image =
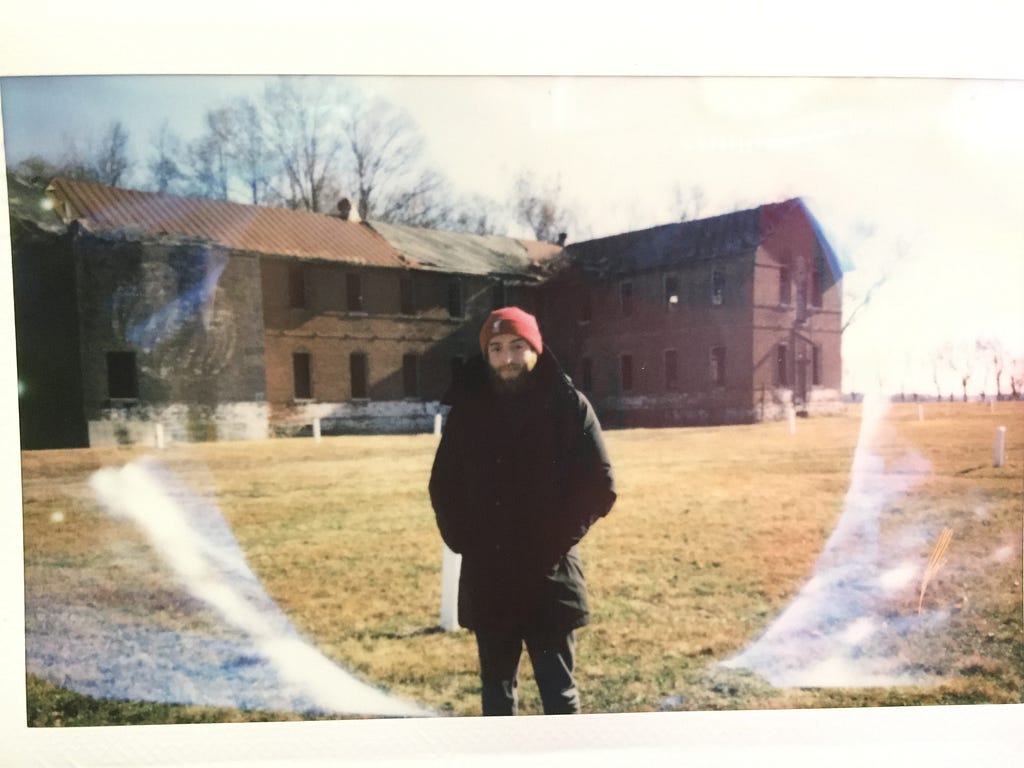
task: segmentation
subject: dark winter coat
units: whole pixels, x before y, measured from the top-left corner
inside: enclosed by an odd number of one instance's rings
[[[429,490],[441,536],[450,549],[462,555],[458,608],[459,624],[470,629],[499,629],[525,633],[548,630],[565,631],[585,625],[589,618],[586,589],[577,546],[591,525],[610,510],[616,498],[613,475],[597,419],[589,402],[575,388],[546,349],[532,372],[526,391],[514,397],[498,397],[489,386],[487,365],[481,357],[468,362],[462,380],[453,385],[444,401],[452,406],[433,465]]]

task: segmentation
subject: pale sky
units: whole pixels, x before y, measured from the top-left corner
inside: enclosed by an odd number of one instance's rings
[[[478,193],[505,203],[517,174],[530,170],[540,182],[560,183],[563,201],[575,214],[579,228],[569,239],[584,239],[673,221],[677,192],[699,188],[704,196],[703,216],[800,195],[817,216],[834,248],[850,267],[846,292],[855,298],[885,268],[894,272],[869,307],[860,312],[844,338],[845,389],[862,390],[880,378],[886,386],[934,393],[932,357],[940,344],[996,336],[1016,356],[1024,355],[1024,156],[1024,82],[938,79],[582,77],[408,77],[339,78],[336,85],[388,100],[408,111],[426,140],[426,162],[444,172],[458,194]],[[106,77],[6,78],[2,91],[6,153],[15,162],[34,152],[55,151],[68,137],[88,145],[116,118],[127,123],[138,166],[144,167],[155,134],[163,120],[186,139],[201,131],[204,112],[239,95],[258,95],[266,80],[256,77]],[[977,389],[986,388],[980,370],[974,376]]]

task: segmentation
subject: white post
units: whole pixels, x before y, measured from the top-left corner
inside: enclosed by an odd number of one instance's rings
[[[788,410],[788,420],[789,432],[791,435],[796,433],[796,416],[794,408],[790,407]]]
[[[918,418],[919,422],[924,420],[924,411],[923,404],[918,404]]]
[[[442,565],[442,586],[440,626],[444,631],[454,631],[459,628],[457,610],[457,601],[461,561],[461,555],[452,552],[447,546],[443,544]]]
[[[164,449],[165,443],[164,427],[162,423],[155,423],[155,441],[157,449]]]
[[[436,413],[434,419],[434,429],[433,434],[440,437],[442,429],[442,416],[440,413]]]
[[[321,440],[321,421],[319,417],[313,419],[313,434],[315,442],[319,443]]]
[[[994,467],[1002,467],[1005,461],[1005,446],[1006,426],[999,426],[996,430],[994,449]]]

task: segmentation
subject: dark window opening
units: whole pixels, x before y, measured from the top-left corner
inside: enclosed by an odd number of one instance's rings
[[[633,310],[633,286],[631,282],[624,282],[620,284],[620,291],[621,311],[623,317],[631,317]]]
[[[820,345],[814,345],[812,348],[812,384],[816,386],[820,386],[822,382],[821,373],[821,349]]]
[[[712,273],[711,297],[713,305],[721,305],[723,302],[725,283],[725,278],[724,274],[721,270],[715,269]]]
[[[413,282],[411,278],[402,278],[399,285],[400,293],[400,313],[403,315],[415,315],[415,305],[413,287]]]
[[[354,274],[346,274],[346,307],[348,311],[363,311],[363,302],[361,280],[360,275]]]
[[[368,396],[368,372],[367,357],[365,353],[351,353],[350,360],[351,399],[366,399]]]
[[[464,308],[461,281],[453,280],[448,283],[448,313],[450,317],[456,318],[460,318],[464,316]]]
[[[677,276],[666,276],[664,283],[664,296],[666,307],[671,310],[677,307],[680,299],[679,292],[679,280]]]
[[[593,384],[592,361],[590,357],[581,358],[580,368],[581,388],[585,391],[591,391]]]
[[[633,389],[633,361],[631,355],[621,355],[621,382],[623,391],[628,391]]]
[[[505,284],[500,280],[493,286],[492,293],[492,309],[499,309],[505,307],[507,303],[506,290]]]
[[[288,287],[289,307],[294,308],[306,308],[306,300],[305,273],[302,265],[290,265],[288,269]]]
[[[418,355],[411,353],[403,354],[402,374],[403,388],[403,393],[405,397],[416,397],[419,393]]]
[[[802,275],[797,282],[797,320],[802,321],[807,317],[807,284],[806,275]]]
[[[712,385],[717,387],[724,386],[726,382],[725,374],[726,354],[726,348],[722,346],[718,346],[711,349],[710,366],[710,377]]]
[[[678,389],[679,385],[678,356],[676,350],[666,350],[664,353],[664,378],[665,388],[671,390]]]
[[[136,352],[108,352],[106,356],[108,388],[108,396],[112,399],[137,399],[139,395],[136,356]]]
[[[311,357],[309,353],[298,352],[293,354],[293,381],[294,395],[295,399],[312,399],[311,367]]]
[[[787,306],[792,302],[792,284],[790,270],[788,267],[781,267],[779,271],[779,304]]]
[[[788,348],[786,344],[779,344],[777,348],[777,364],[776,379],[778,385],[784,387],[789,385],[789,378],[788,373],[789,369],[788,360]]]

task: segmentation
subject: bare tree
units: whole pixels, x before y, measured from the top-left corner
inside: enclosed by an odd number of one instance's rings
[[[188,148],[187,161],[193,194],[214,199],[225,200],[229,199],[229,183],[227,161],[224,147],[216,137],[208,134],[191,143]]]
[[[968,385],[971,380],[978,361],[978,355],[979,345],[977,341],[960,340],[945,347],[944,358],[949,368],[958,378],[961,384],[963,401],[968,402],[967,390]]]
[[[14,174],[32,183],[40,183],[47,182],[55,177],[66,176],[58,164],[39,155],[32,155],[19,162],[10,169]]]
[[[340,175],[340,159],[345,147],[344,131],[341,124],[337,102],[328,80],[281,78],[265,90],[262,103],[267,122],[267,142],[281,171],[282,184],[276,191],[276,198],[288,207],[318,212],[331,210],[341,194],[337,181]]]
[[[450,228],[457,231],[481,235],[501,234],[507,230],[507,226],[501,222],[501,216],[498,204],[489,198],[474,194],[462,199],[455,204],[449,223]]]
[[[127,153],[129,138],[129,133],[121,121],[114,121],[107,129],[101,138],[95,155],[94,166],[97,181],[112,186],[118,186],[124,178],[131,165]]]
[[[889,280],[907,258],[910,252],[910,247],[908,243],[899,239],[893,247],[893,258],[885,261],[884,266],[880,269],[872,282],[862,293],[856,294],[848,292],[844,298],[844,305],[851,308],[848,312],[846,319],[841,326],[840,333],[845,332],[850,326],[861,311],[871,304],[877,293]]]
[[[1004,347],[1000,339],[993,337],[977,341],[979,358],[987,364],[994,375],[996,390],[996,400],[1002,400],[1002,379],[1007,362],[1007,355]]]
[[[441,220],[446,216],[446,193],[444,180],[436,171],[421,168],[423,140],[407,113],[386,102],[378,99],[367,102],[354,101],[344,124],[344,133],[347,140],[349,185],[356,197],[356,205],[360,218],[425,225]]]
[[[536,239],[543,242],[557,242],[561,233],[567,233],[576,222],[572,212],[563,207],[560,200],[561,192],[560,184],[556,182],[540,190],[531,174],[523,173],[516,179],[513,192],[513,205],[517,220],[531,229]]]
[[[193,184],[197,193],[207,197],[225,200],[230,199],[232,171],[232,151],[237,133],[236,120],[236,112],[230,107],[221,107],[207,111],[205,118],[206,132],[190,145],[188,155],[192,173]]]
[[[247,99],[241,99],[232,108],[234,118],[233,133],[228,150],[234,172],[247,190],[247,201],[256,205],[268,202],[271,180],[274,175],[272,153],[259,109],[253,102]]]
[[[182,181],[187,177],[178,162],[183,153],[181,141],[170,129],[169,122],[165,119],[152,143],[155,155],[148,165],[150,173],[150,185],[156,191],[162,193],[174,192],[175,184]]]
[[[946,366],[946,362],[951,345],[947,344],[935,350],[932,356],[932,378],[936,388],[936,396],[938,400],[942,400],[942,391],[941,386],[942,378],[942,373]]]
[[[1011,389],[1011,395],[1014,400],[1020,399],[1024,385],[1024,357],[1017,357],[1012,360],[1010,366],[1010,372],[1009,376]]]

